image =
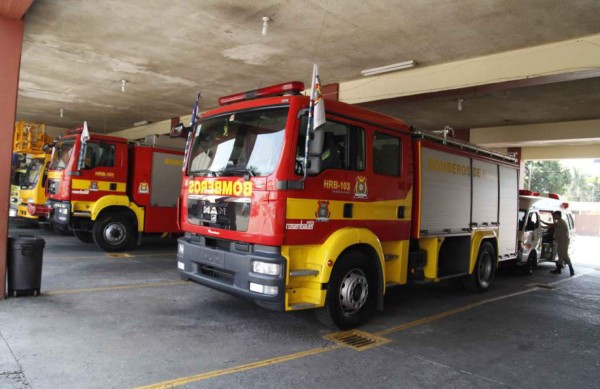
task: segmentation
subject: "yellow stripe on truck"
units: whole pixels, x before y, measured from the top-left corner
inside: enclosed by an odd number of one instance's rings
[[[98,191],[102,191],[125,192],[126,190],[126,183],[122,182],[98,181],[87,180],[77,179],[72,179],[72,190],[89,190],[92,186],[92,182],[96,182],[95,187]],[[111,184],[116,184],[116,189],[110,189]]]
[[[398,220],[397,215],[398,207],[405,206],[404,219],[409,221],[412,211],[411,206],[412,192],[411,190],[404,199],[384,201],[366,202],[362,201],[360,202],[338,201],[329,200],[328,208],[331,213],[330,220],[341,219],[349,220],[343,217],[344,204],[352,204],[352,220],[376,220],[385,221]],[[321,199],[303,199],[287,198],[286,219],[316,219],[315,213],[318,209],[318,202]]]

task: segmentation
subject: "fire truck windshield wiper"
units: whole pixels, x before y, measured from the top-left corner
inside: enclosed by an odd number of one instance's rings
[[[255,172],[251,169],[247,168],[242,168],[244,169],[228,169],[222,172],[222,175],[226,176],[229,175],[244,174],[242,175],[250,177],[254,177],[256,176]]]
[[[201,176],[205,175],[215,177],[217,176],[217,173],[218,172],[207,169],[203,169],[201,170],[197,170],[191,171],[188,173],[189,175],[194,177],[197,176]]]

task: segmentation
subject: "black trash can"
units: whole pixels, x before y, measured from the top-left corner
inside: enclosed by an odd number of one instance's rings
[[[42,272],[43,252],[45,241],[41,237],[30,235],[17,235],[8,237],[7,270],[7,283],[8,295],[14,297],[26,295],[32,295],[36,296],[40,293]]]

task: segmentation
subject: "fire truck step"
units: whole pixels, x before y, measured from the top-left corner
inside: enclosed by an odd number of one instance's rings
[[[294,304],[291,304],[290,306],[291,310],[300,310],[304,309],[315,308],[316,306],[316,304],[312,303],[298,303]]]
[[[304,276],[311,275],[317,276],[319,273],[319,271],[318,270],[308,269],[297,269],[295,270],[291,270],[289,274],[292,277]]]

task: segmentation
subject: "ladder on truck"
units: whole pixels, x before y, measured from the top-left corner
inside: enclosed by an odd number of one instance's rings
[[[445,127],[443,130],[435,131],[420,129],[415,127],[411,127],[411,132],[415,138],[419,138],[431,140],[446,145],[450,145],[457,148],[469,151],[506,162],[517,163],[518,159],[513,155],[500,152],[477,145],[469,142],[454,138],[454,130],[449,127]],[[451,133],[451,138],[447,135]]]

